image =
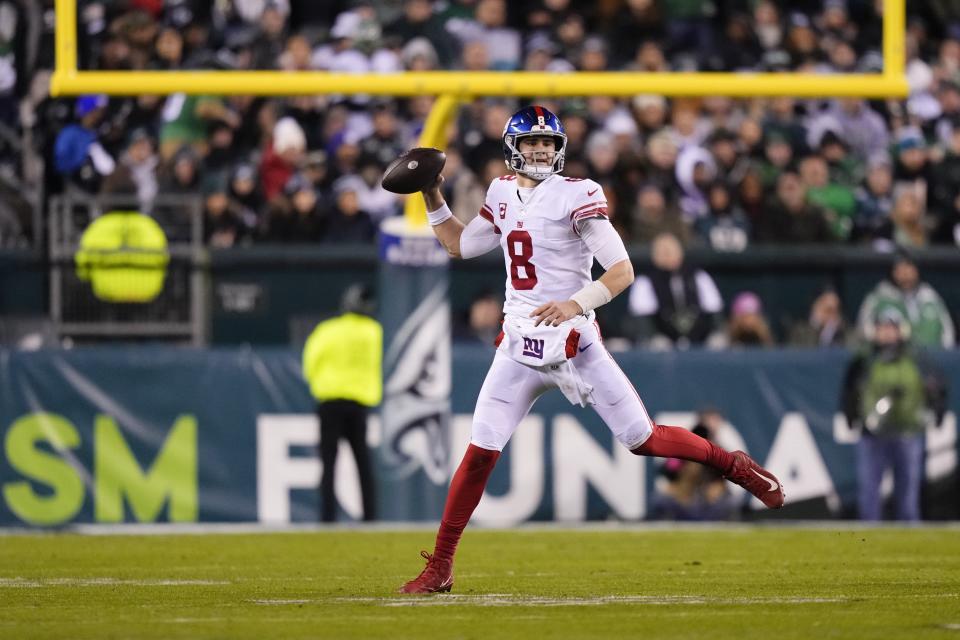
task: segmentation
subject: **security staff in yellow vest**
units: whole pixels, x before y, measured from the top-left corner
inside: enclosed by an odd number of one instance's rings
[[[382,395],[382,327],[372,316],[375,307],[371,288],[356,283],[347,289],[342,300],[342,315],[318,324],[307,340],[303,352],[303,374],[316,401],[320,427],[320,454],[323,467],[321,480],[322,520],[330,523],[336,519],[337,505],[334,490],[334,474],[338,445],[341,438],[346,439],[352,449],[358,468],[362,497],[364,521],[375,520],[374,484],[369,454],[366,444],[367,410],[380,403]]]

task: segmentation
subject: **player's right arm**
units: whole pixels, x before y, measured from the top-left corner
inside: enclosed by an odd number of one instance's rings
[[[466,225],[453,216],[442,195],[440,188],[444,180],[442,176],[438,176],[437,181],[430,187],[422,192],[427,210],[427,217],[436,236],[451,257],[458,258],[472,258],[486,253],[499,246],[499,240],[494,232],[496,227],[479,215]]]

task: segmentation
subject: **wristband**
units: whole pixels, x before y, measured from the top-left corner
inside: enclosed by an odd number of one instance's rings
[[[446,203],[445,202],[437,211],[427,212],[427,218],[430,225],[437,226],[454,216]]]
[[[613,296],[607,287],[601,281],[593,281],[572,295],[570,299],[576,302],[581,306],[583,315],[598,307],[611,301]]]

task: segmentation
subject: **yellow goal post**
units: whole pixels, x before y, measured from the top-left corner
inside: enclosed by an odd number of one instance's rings
[[[353,74],[301,71],[83,71],[77,67],[77,0],[56,0],[55,67],[49,86],[52,97],[96,93],[111,95],[162,95],[176,93],[215,95],[291,96],[319,94],[409,96],[438,95],[418,143],[422,146],[444,147],[446,129],[461,101],[484,96],[517,96],[558,97],[604,95],[622,97],[643,94],[657,94],[670,97],[695,97],[721,95],[736,98],[769,96],[882,98],[907,96],[909,90],[905,74],[905,0],[883,0],[882,73],[856,74],[681,72],[655,73],[625,72],[573,72],[569,73],[436,71],[387,74]],[[411,226],[426,222],[420,197],[407,198],[406,215]]]

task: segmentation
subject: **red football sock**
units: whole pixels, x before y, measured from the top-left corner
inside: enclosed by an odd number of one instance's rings
[[[669,458],[676,458],[698,462],[717,469],[724,473],[728,472],[733,463],[734,459],[730,453],[707,440],[682,427],[668,426],[654,424],[652,435],[640,446],[632,450],[635,455],[653,456]]]
[[[443,516],[437,536],[434,554],[440,558],[452,559],[463,531],[481,498],[488,479],[500,455],[500,451],[488,450],[470,444],[452,480],[447,497]]]

